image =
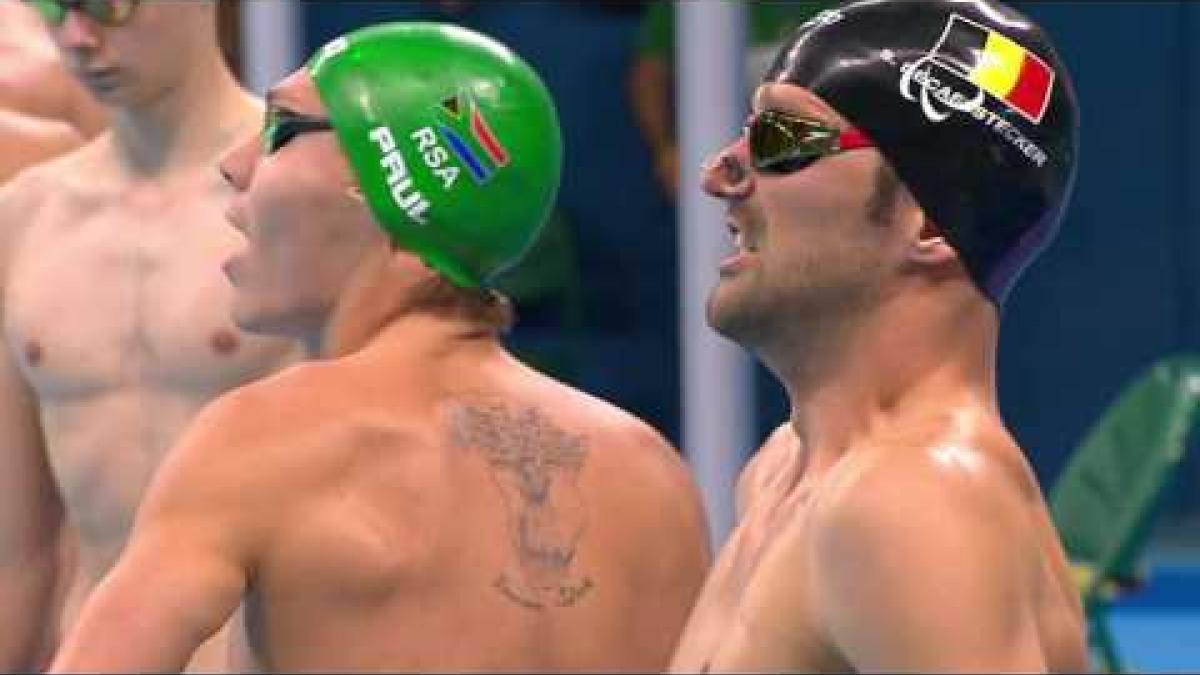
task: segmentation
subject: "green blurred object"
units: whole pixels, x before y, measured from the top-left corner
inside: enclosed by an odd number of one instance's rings
[[[822,11],[840,4],[840,0],[756,0],[743,3],[745,10],[744,80],[750,94],[770,65],[779,49],[799,26]],[[640,57],[660,59],[669,64],[674,63],[676,43],[676,0],[656,0],[648,4],[639,32],[636,46]]]
[[[821,11],[840,4],[840,0],[754,0],[745,3],[747,23],[747,42],[750,47],[769,44],[775,45],[787,39],[798,26]],[[667,0],[657,0],[648,4],[638,38],[638,49],[643,52],[659,55],[670,60],[674,58],[675,40],[675,2]]]
[[[1200,402],[1200,356],[1178,354],[1155,363],[1128,387],[1093,426],[1072,456],[1050,494],[1051,514],[1073,565],[1075,579],[1088,619],[1090,641],[1106,673],[1125,671],[1106,618],[1114,598],[1143,586],[1146,576],[1137,565],[1154,522],[1162,493],[1184,456],[1188,435],[1196,420]]]
[[[523,260],[496,279],[496,288],[513,300],[519,321],[523,308],[536,306],[553,314],[557,320],[559,329],[553,339],[536,345],[528,344],[513,347],[517,356],[539,370],[560,380],[573,381],[579,373],[583,326],[583,306],[581,278],[572,226],[560,209],[554,209],[537,239]]]

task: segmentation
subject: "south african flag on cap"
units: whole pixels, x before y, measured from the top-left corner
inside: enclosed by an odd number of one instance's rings
[[[932,54],[936,57],[954,62],[963,72],[966,78],[986,92],[999,99],[1034,123],[1040,123],[1048,105],[1054,81],[1054,71],[1040,58],[1004,35],[956,14],[952,14],[944,32]]]
[[[481,185],[487,183],[497,169],[507,166],[510,160],[509,152],[496,136],[473,98],[469,94],[461,93],[443,99],[438,109],[439,116],[438,130],[453,152],[466,167],[475,181]]]

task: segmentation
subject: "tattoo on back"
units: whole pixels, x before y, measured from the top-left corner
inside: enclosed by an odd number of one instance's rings
[[[594,586],[592,580],[572,569],[577,547],[586,529],[586,513],[577,481],[587,459],[588,451],[584,436],[569,434],[536,408],[528,406],[517,407],[499,401],[477,402],[457,404],[450,415],[451,433],[455,447],[481,452],[488,463],[491,474],[504,499],[510,539],[516,556],[515,565],[495,578],[494,587],[513,602],[531,609],[572,606]]]

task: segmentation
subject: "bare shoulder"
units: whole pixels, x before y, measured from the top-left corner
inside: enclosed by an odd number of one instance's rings
[[[692,565],[708,560],[708,526],[700,491],[682,453],[657,430],[634,414],[582,392],[574,391],[572,395],[588,420],[583,426],[592,439],[591,475],[584,474],[584,480],[590,482],[595,494],[606,500],[610,514],[626,514],[644,524],[643,532],[660,540],[653,545],[665,556],[670,549],[683,556],[680,569],[690,569]],[[667,546],[660,532],[673,531],[676,547]],[[629,522],[623,518],[617,518],[615,522]]]
[[[643,471],[643,477],[661,480],[678,490],[689,490],[692,486],[688,469],[679,451],[656,429],[635,415],[608,402],[577,390],[564,388],[563,400],[571,400],[570,412],[563,419],[565,424],[578,423],[580,430],[592,438],[598,454],[609,454],[613,463],[626,466],[631,470]]]
[[[629,454],[641,459],[678,464],[678,452],[660,432],[633,414],[605,400],[548,378],[539,377],[537,386],[521,390],[524,395],[515,405],[538,411],[566,432],[584,437],[599,452]]]
[[[1019,451],[997,420],[981,420],[978,425],[934,424],[875,439],[880,445],[855,450],[857,455],[837,467],[816,502],[811,520],[816,604],[835,645],[860,670],[1038,670],[1044,667],[1033,625],[1028,619],[1041,561],[1021,478],[1015,472],[1010,455]],[[950,644],[941,636],[960,633],[963,625],[973,626],[971,633]]]
[[[80,146],[84,141],[83,136],[69,123],[57,119],[42,118],[0,110],[0,141],[6,149],[5,155],[0,161],[0,180],[10,177],[25,167],[39,163]]]
[[[9,179],[0,184],[0,217],[8,220],[19,214],[25,209],[34,206],[42,199],[48,196],[56,172],[50,168],[50,163],[36,165],[17,173]]]
[[[739,518],[745,513],[749,506],[771,478],[780,475],[778,469],[787,459],[789,450],[796,450],[796,439],[789,422],[783,422],[772,432],[745,465],[739,474],[735,488],[735,503],[736,513]]]
[[[886,608],[897,617],[909,615],[932,594],[953,593],[960,602],[975,601],[978,608],[1014,602],[1027,596],[1030,564],[1037,551],[1027,510],[1026,490],[1015,464],[1019,450],[997,419],[982,418],[968,426],[933,421],[878,436],[866,447],[858,448],[833,469],[814,504],[812,516],[812,542],[820,576],[829,585],[823,588],[827,607],[844,608],[845,594],[856,595],[858,586],[875,589],[879,611]]]
[[[876,439],[874,446],[863,448],[833,474],[817,510],[818,524],[827,523],[834,529],[861,526],[863,534],[875,533],[877,529],[917,527],[927,533],[922,539],[933,540],[939,532],[948,536],[959,534],[975,539],[1013,536],[1023,515],[1021,507],[1034,487],[1018,447],[997,420],[986,419],[965,432],[950,425],[932,425]]]
[[[31,209],[61,198],[87,192],[89,185],[96,183],[99,178],[97,171],[107,138],[101,136],[86,142],[72,129],[61,123],[48,121],[44,123],[23,123],[21,128],[44,136],[57,138],[59,142],[70,144],[70,148],[44,161],[31,165],[0,184],[0,217],[5,220],[5,228],[11,227],[8,220],[18,224],[29,219]],[[7,131],[0,122],[0,133]]]
[[[288,520],[286,516],[336,474],[330,464],[337,461],[333,451],[349,446],[331,441],[329,429],[342,417],[334,413],[342,397],[327,388],[337,386],[336,378],[330,376],[330,366],[320,362],[303,362],[228,392],[207,404],[185,429],[157,471],[146,501],[155,509],[183,510],[222,519],[233,527],[260,531],[277,529]]]
[[[12,257],[29,225],[46,203],[54,198],[53,188],[57,172],[52,166],[61,160],[52,160],[49,162],[36,165],[19,172],[0,184],[0,267],[7,276],[8,262]]]
[[[330,410],[339,398],[336,394],[326,395],[335,382],[327,373],[328,365],[318,362],[302,362],[225,393],[206,405],[181,435],[160,472],[165,475],[172,473],[191,479],[222,478],[224,473],[235,472],[246,486],[267,489],[272,483],[295,480],[295,469],[304,463],[296,461],[305,447],[312,445],[314,436],[322,427],[323,421],[331,418]]]
[[[776,427],[768,436],[754,455],[747,463],[741,474],[741,479],[749,483],[760,480],[763,473],[770,473],[772,466],[779,463],[788,450],[794,448],[796,443],[795,435],[789,423],[785,422]]]
[[[225,393],[206,406],[196,418],[187,435],[221,447],[255,446],[263,450],[282,443],[292,446],[324,428],[323,421],[338,417],[337,413],[353,409],[353,378],[334,360],[313,360],[299,362]]]

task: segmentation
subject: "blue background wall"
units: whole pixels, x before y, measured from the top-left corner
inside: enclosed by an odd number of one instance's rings
[[[1191,36],[1200,34],[1200,8],[1189,2],[1014,2],[1048,29],[1072,70],[1082,109],[1082,161],[1075,198],[1060,239],[1025,277],[1010,301],[1002,330],[999,383],[1003,413],[1045,483],[1052,482],[1076,441],[1125,382],[1158,357],[1178,351],[1200,351],[1200,207],[1193,193],[1199,144],[1196,106],[1200,93],[1200,52]],[[634,47],[640,15],[581,2],[502,3],[491,0],[452,18],[508,42],[542,73],[558,102],[564,126],[567,163],[559,204],[578,241],[585,292],[585,365],[571,377],[577,383],[646,417],[678,440],[675,229],[673,210],[654,185],[646,152],[632,120],[625,82]],[[307,50],[349,28],[384,19],[447,17],[431,3],[305,2]],[[1200,512],[1200,499],[1193,495],[1200,468],[1190,459],[1169,504],[1175,514]],[[763,384],[763,428],[778,422],[784,408],[773,384]]]
[[[1072,71],[1081,107],[1081,162],[1075,199],[1059,240],[1016,290],[1002,328],[1000,359],[1001,409],[1044,480],[1053,479],[1076,440],[1127,380],[1165,353],[1200,350],[1200,214],[1196,197],[1197,103],[1200,92],[1200,56],[1193,37],[1200,26],[1200,8],[1191,2],[1025,2],[1018,5],[1051,32]],[[1194,487],[1199,477],[1193,451],[1170,503],[1177,510],[1198,508]]]

